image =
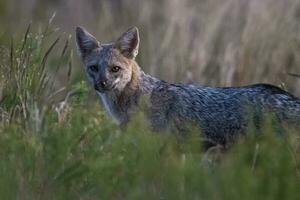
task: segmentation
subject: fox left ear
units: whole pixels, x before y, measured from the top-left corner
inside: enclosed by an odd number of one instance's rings
[[[124,56],[128,58],[133,59],[137,56],[138,52],[139,44],[139,32],[137,27],[133,27],[129,29],[124,33],[123,33],[119,39],[115,42],[114,47],[120,50],[120,51]]]
[[[77,27],[76,30],[76,40],[79,54],[83,57],[84,57],[93,50],[99,47],[100,45],[99,43],[93,35],[92,35],[83,28],[81,27]]]

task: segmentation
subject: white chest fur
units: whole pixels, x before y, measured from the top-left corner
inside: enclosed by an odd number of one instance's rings
[[[97,92],[98,96],[100,97],[105,108],[105,109],[112,118],[115,119],[118,124],[122,124],[123,122],[127,121],[127,115],[124,111],[123,113],[120,108],[116,102],[116,100],[112,97],[111,97],[106,94]]]

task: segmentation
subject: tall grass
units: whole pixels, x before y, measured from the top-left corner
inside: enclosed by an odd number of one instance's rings
[[[259,134],[253,129],[228,150],[212,149],[206,153],[202,151],[201,137],[196,131],[181,141],[171,133],[157,134],[150,131],[140,115],[122,133],[111,121],[98,103],[90,98],[89,88],[85,82],[77,79],[82,70],[73,65],[71,39],[55,29],[51,22],[60,23],[67,27],[73,25],[62,16],[60,8],[66,9],[63,14],[71,16],[68,10],[72,10],[72,16],[88,26],[102,42],[115,38],[130,25],[138,25],[141,30],[142,45],[138,61],[145,70],[170,80],[200,81],[214,85],[230,85],[261,81],[266,81],[274,83],[286,82],[288,87],[296,91],[297,79],[287,80],[286,73],[298,73],[298,2],[290,0],[284,1],[254,0],[250,2],[241,0],[183,1],[148,1],[126,0],[124,1],[98,1],[94,4],[78,1],[69,1],[48,4],[38,16],[51,11],[52,6],[56,8],[58,17],[41,28],[35,28],[30,25],[22,33],[22,37],[13,37],[1,45],[0,64],[0,199],[178,199],[300,199],[300,168],[299,145],[299,135],[298,130],[287,129],[284,136],[275,135],[272,125],[266,124]],[[12,2],[0,2],[2,6],[16,5]],[[26,11],[22,10],[14,14],[23,16]],[[12,25],[17,26],[12,17]],[[37,6],[38,12],[43,9]]]
[[[63,48],[57,54],[56,45],[61,41],[50,25],[46,32],[32,33],[29,26],[21,42],[12,39],[10,47],[6,47],[1,69],[2,92],[1,99],[0,150],[0,199],[190,199],[299,199],[300,195],[299,135],[291,129],[284,137],[275,135],[271,125],[266,125],[259,135],[249,129],[249,134],[225,152],[215,149],[205,153],[201,149],[201,139],[199,133],[195,132],[183,140],[179,140],[171,133],[158,134],[150,132],[142,115],[138,115],[125,131],[121,132],[106,116],[97,102],[88,100],[87,86],[84,82],[72,83],[65,82],[62,98],[55,97],[62,89],[55,86],[56,79],[54,75],[58,68],[65,71],[66,80],[70,75],[70,51],[68,41],[62,43]]]
[[[67,89],[68,85],[62,88],[54,84],[58,81],[55,81],[62,66],[67,66],[68,71],[65,77],[66,80],[70,80],[72,65],[71,59],[72,53],[69,48],[69,38],[67,38],[59,52],[55,57],[52,56],[50,68],[48,60],[52,53],[55,49],[58,44],[61,37],[52,30],[50,28],[52,19],[50,19],[49,24],[37,34],[31,33],[31,24],[29,24],[25,32],[21,41],[15,42],[14,38],[11,38],[10,45],[8,48],[2,47],[2,61],[0,73],[1,91],[0,101],[2,106],[1,113],[3,123],[11,123],[13,119],[21,122],[34,120],[37,123],[43,123],[38,121],[44,118],[43,116],[48,109],[53,105],[57,93],[62,92]]]
[[[152,74],[171,81],[198,82],[215,86],[223,86],[242,85],[260,82],[266,82],[278,85],[285,83],[286,88],[300,96],[299,78],[289,77],[288,73],[300,74],[299,43],[299,16],[300,0],[294,0],[208,0],[156,0],[152,1],[130,0],[92,0],[87,2],[79,0],[67,1],[58,0],[54,1],[33,1],[25,0],[21,2],[14,0],[2,5],[5,9],[3,20],[12,20],[11,25],[6,25],[12,30],[18,30],[18,25],[23,25],[19,18],[43,22],[56,10],[57,16],[55,23],[65,31],[73,33],[75,26],[82,25],[96,35],[100,42],[108,42],[115,39],[130,26],[139,26],[141,34],[141,42],[138,60],[143,69]],[[73,75],[77,76],[82,73],[80,64],[76,64],[74,70],[80,73]],[[21,11],[16,13],[16,9]]]

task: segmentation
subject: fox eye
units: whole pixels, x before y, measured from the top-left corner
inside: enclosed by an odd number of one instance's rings
[[[91,71],[96,72],[98,72],[98,66],[96,65],[92,65],[89,67]]]
[[[113,66],[111,69],[112,72],[118,72],[121,68],[118,66]]]

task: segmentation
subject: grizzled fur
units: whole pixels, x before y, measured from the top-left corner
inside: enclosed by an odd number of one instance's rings
[[[172,124],[180,131],[183,131],[185,124],[192,123],[200,126],[204,137],[215,143],[225,144],[236,136],[244,132],[249,120],[253,120],[254,124],[258,127],[262,119],[263,114],[267,113],[271,113],[281,122],[300,123],[300,100],[287,92],[275,86],[264,84],[260,84],[242,87],[231,87],[225,88],[213,87],[209,87],[193,84],[172,84],[155,78],[144,73],[135,61],[139,45],[139,38],[138,29],[134,27],[125,32],[115,43],[101,45],[92,35],[82,28],[78,27],[76,30],[76,37],[79,52],[85,65],[86,72],[91,83],[100,97],[108,113],[121,125],[126,124],[137,107],[140,97],[147,96],[150,98],[150,121],[154,130],[158,131],[163,130]]]

